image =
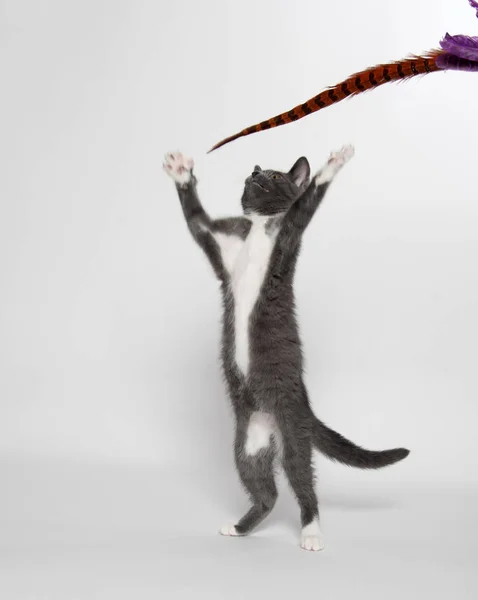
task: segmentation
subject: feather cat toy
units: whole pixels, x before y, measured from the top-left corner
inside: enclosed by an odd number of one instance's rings
[[[433,72],[448,70],[478,71],[478,37],[459,35],[452,36],[447,33],[440,43],[440,49],[434,49],[420,56],[413,55],[406,59],[394,62],[378,65],[354,74],[342,82],[325,90],[306,102],[297,106],[290,110],[279,115],[249,127],[217,143],[209,152],[213,151],[241,137],[290,123],[345,99],[387,83],[401,80],[405,80],[418,75],[423,75]],[[469,0],[469,4],[475,9],[478,18],[478,0]]]

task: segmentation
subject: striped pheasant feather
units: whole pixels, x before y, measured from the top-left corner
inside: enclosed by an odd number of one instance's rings
[[[376,66],[354,74],[340,83],[323,91],[316,96],[286,112],[247,128],[217,143],[209,152],[237,139],[248,135],[290,123],[345,99],[375,88],[386,83],[403,80],[441,70],[456,70],[474,72],[478,72],[478,38],[464,35],[456,35],[452,36],[447,33],[440,43],[440,49],[434,49],[423,55],[419,56],[413,55],[406,59]],[[471,7],[475,10],[478,18],[478,0],[467,0]]]
[[[415,76],[442,70],[437,64],[437,58],[447,53],[443,50],[436,49],[420,56],[413,55],[406,59],[374,66],[354,74],[336,85],[328,88],[304,103],[276,116],[249,127],[215,144],[209,152],[213,151],[241,137],[290,123],[345,99],[375,88],[386,83],[408,79]]]

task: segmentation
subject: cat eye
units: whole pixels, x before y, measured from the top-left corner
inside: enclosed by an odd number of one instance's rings
[[[277,180],[281,178],[280,175],[276,174],[273,174],[272,177],[273,180]]]

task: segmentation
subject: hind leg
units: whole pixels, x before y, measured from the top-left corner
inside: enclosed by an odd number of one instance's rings
[[[316,551],[324,549],[324,542],[319,526],[319,517],[318,502],[314,487],[314,472],[312,460],[312,443],[308,427],[293,426],[289,423],[284,423],[281,429],[283,440],[283,466],[290,484],[298,501],[301,513],[301,547],[307,550]]]
[[[245,535],[252,531],[271,511],[276,501],[278,495],[274,475],[274,460],[276,451],[273,439],[274,428],[270,417],[260,412],[253,412],[248,419],[240,418],[237,424],[235,448],[235,462],[242,483],[251,498],[252,505],[248,512],[234,525],[226,525],[221,528],[221,534],[232,536]]]

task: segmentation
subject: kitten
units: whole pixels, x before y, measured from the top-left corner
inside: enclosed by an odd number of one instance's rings
[[[243,216],[213,220],[203,208],[197,194],[193,160],[175,152],[165,156],[164,170],[174,180],[187,224],[194,239],[206,254],[221,285],[223,301],[222,363],[236,419],[235,462],[240,478],[252,501],[252,507],[235,525],[222,527],[221,534],[229,536],[244,535],[252,531],[272,510],[278,496],[274,475],[276,459],[280,461],[301,508],[301,548],[314,551],[323,549],[323,539],[319,527],[318,503],[314,487],[312,451],[315,447],[330,459],[358,468],[371,469],[390,465],[406,457],[410,452],[402,448],[380,451],[370,451],[357,446],[318,420],[311,409],[303,377],[303,360],[294,304],[293,280],[302,237],[335,175],[354,154],[352,146],[348,146],[331,155],[326,165],[310,180],[310,167],[306,157],[299,158],[288,173],[263,169],[257,166],[246,180],[242,200]]]

